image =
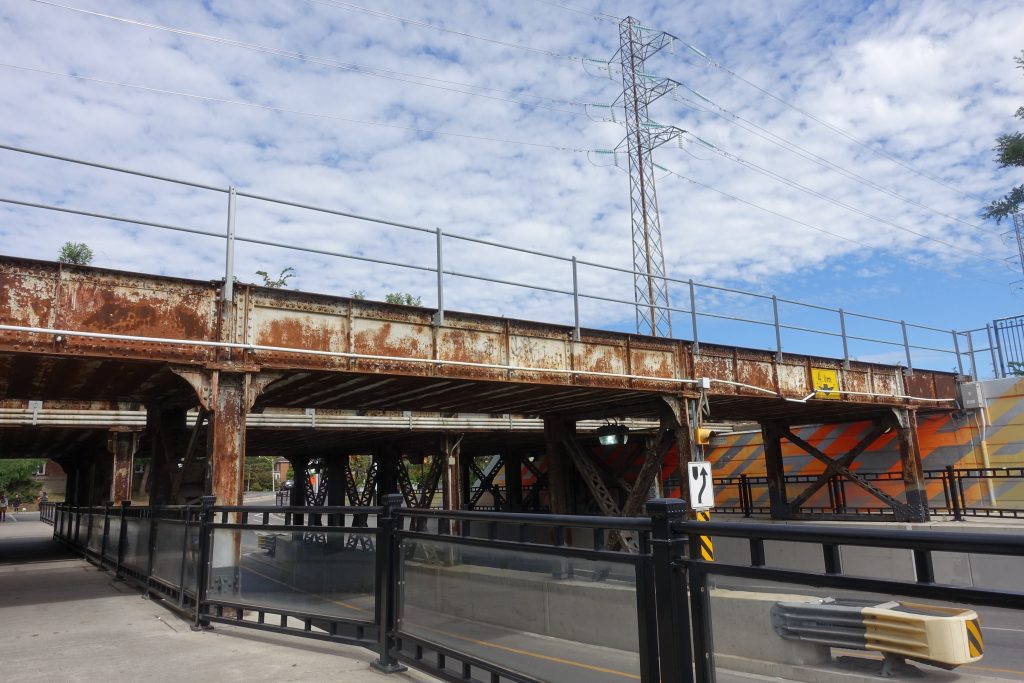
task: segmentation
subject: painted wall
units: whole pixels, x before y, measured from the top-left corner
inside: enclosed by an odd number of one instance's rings
[[[1024,467],[1024,378],[1008,378],[981,383],[987,407],[952,415],[947,413],[919,414],[919,436],[925,470],[939,470],[950,464],[957,468]],[[765,476],[764,451],[760,432],[731,434],[714,438],[705,455],[713,464],[715,476]],[[869,429],[868,422],[806,426],[795,430],[796,434],[831,457],[837,457],[853,448]],[[1024,508],[1024,479],[1005,479],[991,482],[977,480],[964,482],[966,503],[974,505]],[[854,472],[899,474],[900,470],[898,446],[892,433],[877,439],[850,467]],[[782,447],[786,475],[815,475],[824,471],[824,464],[785,440]],[[878,507],[882,503],[852,483],[846,482],[847,505]],[[716,502],[721,505],[739,505],[738,494],[734,487],[726,487],[716,492]],[[902,480],[876,482],[876,487],[904,501]],[[930,479],[927,484],[929,498],[936,506],[944,503],[942,482]],[[824,488],[808,501],[808,506],[828,506],[828,493]],[[753,488],[754,505],[767,505],[767,489],[761,486]],[[800,492],[802,484],[789,484],[791,498]]]

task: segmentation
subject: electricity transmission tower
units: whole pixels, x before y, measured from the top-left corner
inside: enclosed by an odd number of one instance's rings
[[[675,127],[657,124],[649,118],[648,109],[653,102],[675,88],[678,82],[646,74],[644,67],[647,60],[670,44],[675,38],[669,34],[642,27],[636,19],[628,17],[619,22],[620,47],[617,53],[622,71],[623,92],[616,104],[624,107],[626,135],[616,150],[626,147],[630,180],[630,191],[636,319],[637,332],[662,337],[672,337],[670,301],[654,177],[653,150],[670,141],[677,140],[683,131]]]

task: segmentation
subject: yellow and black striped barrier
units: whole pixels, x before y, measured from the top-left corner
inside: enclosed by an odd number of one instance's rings
[[[772,609],[772,626],[776,633],[786,639],[807,641],[830,646],[881,652],[889,657],[900,657],[949,669],[980,660],[984,653],[983,637],[978,616],[974,610],[895,601],[884,603],[860,600],[838,600],[829,598],[817,603],[778,602]]]
[[[705,561],[714,562],[714,549],[712,537],[702,535],[697,538],[697,546],[694,551]],[[697,510],[695,513],[695,519],[700,522],[710,522],[711,518],[711,513],[707,510]]]

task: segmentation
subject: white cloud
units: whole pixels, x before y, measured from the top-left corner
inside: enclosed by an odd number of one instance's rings
[[[6,123],[1,142],[367,215],[623,267],[632,265],[627,175],[618,169],[593,165],[585,154],[437,134],[425,134],[210,102],[0,67],[0,119]],[[950,2],[920,3],[577,3],[600,11],[631,14],[696,46],[727,67],[820,118],[966,192],[966,196],[870,152],[704,62],[680,43],[651,60],[650,70],[682,81],[731,111],[871,181],[961,221],[978,223],[977,210],[1022,180],[1021,173],[996,169],[990,157],[994,137],[1013,127],[1012,112],[1024,102],[1024,79],[1010,60],[1024,44],[1024,8],[1014,1]],[[1013,254],[997,236],[889,196],[779,148],[721,118],[666,97],[651,107],[654,119],[686,128],[719,148],[887,221],[955,246],[937,244],[789,188],[696,144],[658,149],[657,163],[715,188],[852,240],[842,241],[669,176],[657,178],[668,270],[673,277],[715,282],[948,327],[973,326],[1017,307],[1005,284],[1015,274],[968,252],[1000,258]],[[132,25],[25,0],[0,8],[0,63],[394,125],[578,149],[609,149],[621,139],[621,126],[541,108],[462,94]],[[327,59],[472,85],[475,91],[583,113],[580,106],[529,99],[529,94],[582,103],[610,104],[622,86],[595,67],[305,0],[174,2],[65,0],[81,8]],[[1,151],[0,195],[215,231],[224,230],[226,196]],[[50,259],[65,240],[89,241],[100,265],[210,279],[224,276],[218,240],[0,205],[0,253]],[[608,58],[618,46],[618,27],[539,2],[379,2],[371,7],[420,21],[566,55]],[[434,236],[243,199],[239,203],[239,234],[405,263],[433,265]],[[243,281],[294,264],[302,290],[340,293],[366,288],[372,296],[407,288],[434,302],[434,275],[266,247],[240,245],[237,269]],[[447,269],[558,289],[572,288],[569,263],[447,240]],[[573,317],[570,297],[448,277],[447,305],[481,312],[567,322]],[[580,268],[581,287],[600,296],[630,300],[632,277]],[[629,326],[634,316],[629,306],[583,300],[584,324]],[[683,285],[674,288],[674,301],[688,305]],[[795,325],[812,314],[793,310]]]

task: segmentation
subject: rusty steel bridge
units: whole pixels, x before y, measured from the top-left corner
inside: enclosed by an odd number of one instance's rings
[[[692,428],[701,420],[759,422],[764,429],[769,475],[781,479],[781,440],[788,439],[818,459],[828,458],[792,434],[791,425],[862,420],[876,423],[867,440],[825,469],[857,478],[847,467],[875,438],[896,428],[900,437],[906,497],[889,501],[902,519],[926,519],[915,413],[957,408],[957,374],[876,364],[586,329],[447,311],[442,320],[429,309],[238,284],[228,299],[222,281],[198,281],[6,257],[0,259],[0,400],[127,403],[146,406],[146,429],[113,427],[103,453],[89,461],[92,473],[68,484],[70,495],[88,503],[130,497],[130,460],[140,449],[153,460],[153,501],[174,502],[182,497],[182,480],[196,463],[209,463],[209,489],[224,505],[240,503],[246,444],[246,415],[274,408],[524,415],[543,419],[543,436],[476,435],[464,445],[520,463],[526,449],[543,450],[549,462],[544,479],[552,512],[573,512],[577,469],[596,505],[606,514],[636,514],[669,449],[697,459]],[[399,438],[370,426],[355,439],[347,432],[290,438],[287,430],[259,437],[301,467],[311,460],[346,455],[373,442],[379,492],[397,491],[405,480],[394,464],[413,451],[445,454],[433,483],[444,487],[446,507],[459,508],[459,483],[470,471],[455,462],[462,444],[446,429],[415,431]],[[634,483],[617,492],[595,467],[575,436],[578,420],[655,419],[659,425],[645,441],[641,471]],[[343,462],[335,475],[338,500],[369,500],[367,492],[351,491]],[[813,377],[823,369],[839,380],[823,399]],[[773,510],[786,517],[787,495],[782,484],[772,492]],[[63,461],[74,472],[78,463],[69,452]],[[186,424],[186,411],[198,408],[199,417]]]

